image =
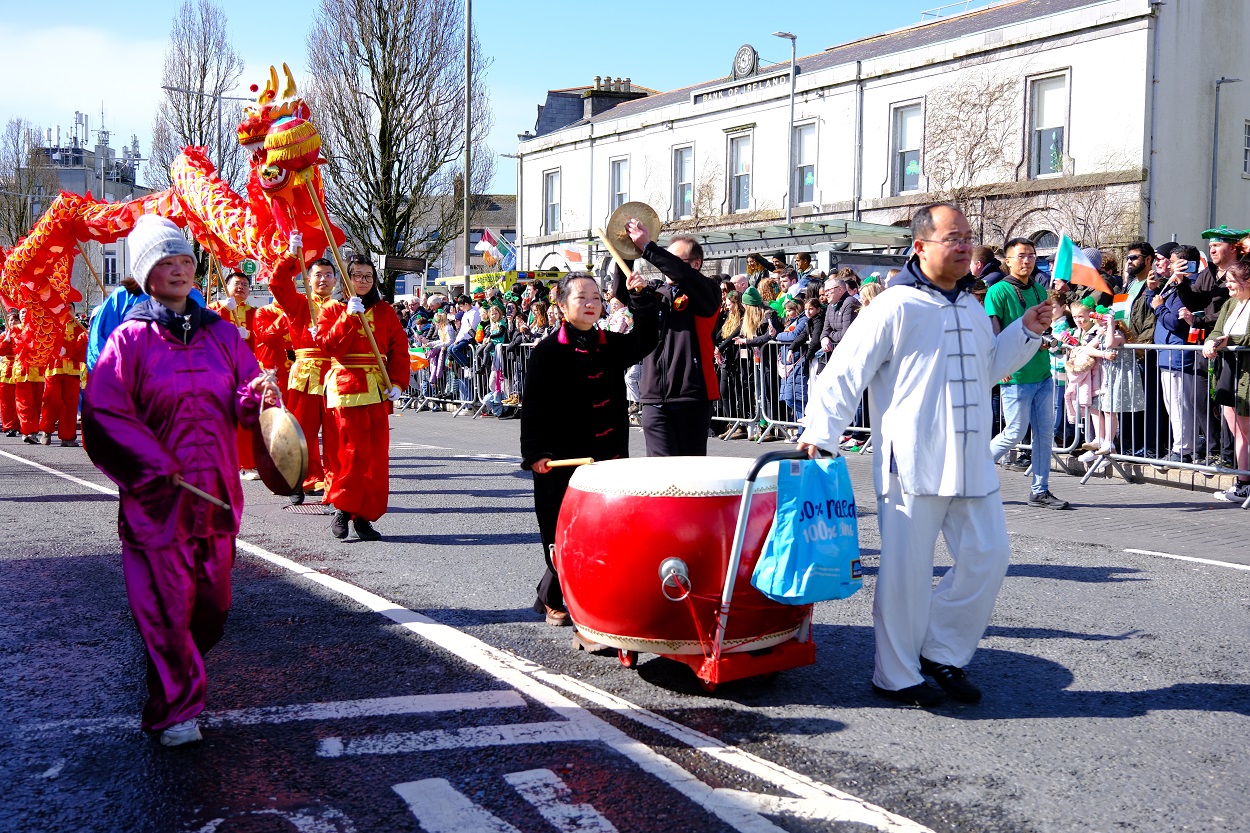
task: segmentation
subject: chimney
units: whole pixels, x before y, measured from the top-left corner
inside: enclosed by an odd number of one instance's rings
[[[647,96],[644,90],[633,91],[631,79],[605,75],[595,77],[593,86],[582,93],[583,109],[583,119],[589,119],[616,106],[621,103]]]

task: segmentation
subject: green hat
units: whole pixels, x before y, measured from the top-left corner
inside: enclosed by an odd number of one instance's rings
[[[762,296],[756,287],[749,287],[742,292],[741,300],[744,306],[762,307],[763,303]]]
[[[862,283],[863,286],[868,286],[866,285],[877,283],[879,277],[879,273],[875,272],[864,279]]]
[[[1095,312],[1100,315],[1106,315],[1110,312],[1109,308],[1103,305],[1096,305]]]
[[[1248,236],[1248,232],[1244,230],[1231,229],[1226,225],[1222,225],[1217,228],[1209,229],[1201,233],[1201,238],[1205,240],[1217,240],[1234,243]]]
[[[1091,294],[1081,299],[1080,304],[1093,311],[1097,305],[1095,299]]]

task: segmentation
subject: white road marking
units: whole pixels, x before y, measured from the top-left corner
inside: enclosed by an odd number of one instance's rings
[[[395,785],[391,788],[408,804],[410,810],[426,833],[520,833],[516,828],[499,819],[458,792],[444,779],[435,778]]]
[[[468,727],[452,730],[438,730],[390,733],[356,738],[327,737],[318,742],[317,757],[332,758],[355,755],[382,755],[515,745],[596,741],[600,739],[593,729],[576,721],[559,720],[547,722]]]
[[[1250,571],[1250,565],[1243,565],[1196,557],[1185,556],[1153,551],[1137,549],[1124,549],[1125,553],[1148,555],[1170,559],[1190,562],[1245,571]]]
[[[545,769],[537,769],[528,771],[508,774],[503,777],[524,799],[534,807],[551,826],[561,833],[617,833],[617,829],[590,804],[570,804],[571,792],[567,785],[552,771]]]
[[[520,456],[512,455],[485,453],[480,453],[476,454],[459,454],[449,455],[453,459],[461,459],[488,462],[515,464],[520,463],[522,459]]]
[[[117,490],[84,480],[25,458],[0,450],[0,455],[61,478],[101,493],[115,496],[119,494]]]
[[[322,721],[364,717],[406,715],[481,709],[520,708],[526,705],[524,698],[513,690],[493,690],[480,692],[463,692],[428,695],[411,695],[394,697],[241,709],[203,715],[200,722],[209,727],[240,725],[280,724],[297,721]],[[68,729],[84,732],[139,729],[140,721],[133,717],[64,720],[32,725],[22,728],[26,732],[62,731]]]
[[[396,448],[434,450],[451,450],[451,448],[432,445],[406,442],[393,442],[390,446]]]
[[[763,759],[669,720],[611,694],[561,674],[554,673],[518,655],[491,646],[473,636],[408,609],[357,586],[322,573],[239,539],[237,548],[345,596],[473,665],[573,722],[594,724],[600,741],[742,833],[780,833],[780,829],[757,812],[748,796],[731,790],[715,790],[676,763],[594,715],[555,689],[562,688],[599,704],[609,704],[619,714],[641,724],[656,728],[678,741],[787,790],[813,808],[827,802],[841,814],[862,813],[871,827],[893,833],[930,833],[928,828],[770,761]],[[3,451],[5,456],[99,491],[114,492]]]

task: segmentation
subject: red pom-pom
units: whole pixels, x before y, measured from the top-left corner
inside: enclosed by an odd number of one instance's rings
[[[255,93],[258,92],[259,88],[257,84],[252,84],[249,88],[251,92]]]

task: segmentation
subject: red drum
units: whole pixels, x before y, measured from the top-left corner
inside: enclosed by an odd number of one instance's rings
[[[668,655],[710,655],[745,479],[754,460],[737,458],[673,457],[613,460],[580,467],[572,477],[558,520],[554,559],[569,612],[579,631],[588,639],[622,650]],[[722,652],[752,651],[780,644],[796,636],[811,606],[783,606],[761,595],[749,582],[776,510],[777,466],[766,466],[757,478]],[[685,601],[670,601],[661,588],[660,564],[672,556],[686,563],[692,592]]]

